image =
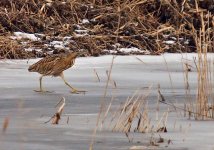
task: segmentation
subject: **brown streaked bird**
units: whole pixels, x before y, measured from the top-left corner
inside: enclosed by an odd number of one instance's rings
[[[59,55],[49,56],[42,59],[34,64],[30,66],[29,65],[28,71],[31,72],[37,72],[41,74],[41,77],[39,78],[40,84],[40,90],[34,90],[37,92],[49,92],[44,90],[42,86],[42,78],[45,76],[61,77],[64,82],[67,86],[71,88],[71,92],[73,93],[86,92],[84,91],[80,91],[71,86],[65,79],[64,76],[63,71],[68,69],[74,65],[76,57],[77,57],[80,55],[86,53],[84,52],[75,52],[65,55]]]

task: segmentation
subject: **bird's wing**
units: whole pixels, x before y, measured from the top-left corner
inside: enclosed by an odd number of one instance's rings
[[[36,63],[30,66],[28,70],[34,72],[39,72],[40,74],[47,75],[51,75],[51,70],[52,72],[53,68],[57,62],[61,59],[59,55],[54,55],[56,56],[49,56],[42,59]]]

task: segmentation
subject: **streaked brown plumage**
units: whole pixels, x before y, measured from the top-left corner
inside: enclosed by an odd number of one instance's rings
[[[39,92],[45,92],[42,87],[42,80],[43,76],[53,76],[55,77],[60,76],[63,80],[66,85],[70,87],[73,93],[75,93],[79,92],[78,90],[69,85],[65,79],[64,78],[63,71],[66,70],[74,65],[74,64],[76,57],[84,53],[80,52],[74,52],[66,55],[61,55],[49,56],[42,59],[34,64],[30,66],[29,65],[28,71],[31,72],[37,72],[41,74],[42,75],[39,80],[40,80],[40,90],[36,91]]]

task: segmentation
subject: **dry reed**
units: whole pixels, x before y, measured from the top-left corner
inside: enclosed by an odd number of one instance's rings
[[[130,54],[146,54],[144,50],[148,50],[150,54],[159,54],[165,52],[191,52],[195,51],[196,44],[194,40],[194,34],[192,31],[193,26],[197,32],[199,32],[201,20],[200,12],[211,15],[203,15],[206,22],[209,18],[210,34],[210,39],[213,44],[214,31],[213,33],[214,20],[212,8],[214,4],[209,1],[199,1],[198,4],[192,1],[186,1],[182,4],[176,0],[172,1],[166,0],[160,1],[148,0],[126,1],[113,1],[109,0],[101,1],[94,0],[66,1],[42,1],[34,0],[30,1],[22,0],[6,0],[0,2],[0,33],[4,35],[8,32],[20,31],[30,33],[42,33],[46,35],[42,39],[43,41],[39,44],[42,49],[49,49],[43,46],[49,41],[65,36],[71,36],[73,42],[67,47],[71,50],[85,49],[89,51],[90,55],[97,56],[101,54],[107,54],[111,50],[115,50],[117,55],[125,54],[122,52],[117,50],[114,45],[119,44],[119,48],[124,47],[138,47],[141,51],[137,52],[133,52]],[[83,30],[87,31],[87,34],[83,36],[79,36],[78,30]],[[170,45],[164,41],[172,40],[176,43]],[[208,51],[212,52],[214,51],[213,47],[208,47]],[[30,42],[34,46],[38,46],[37,42]],[[42,57],[46,56],[39,53],[35,55]],[[85,18],[88,22],[84,22]],[[197,8],[194,6],[197,4]]]
[[[100,107],[99,112],[97,116],[96,126],[95,126],[92,136],[91,142],[89,148],[89,150],[93,150],[94,144],[94,143],[96,136],[97,130],[100,124],[101,122],[102,124],[102,119],[103,111],[104,113],[106,108],[105,104],[106,105],[105,101],[107,94],[107,92],[111,76],[111,74],[114,62],[115,56],[113,56],[110,67],[108,74],[105,88],[103,97],[101,98],[100,103]],[[106,112],[108,112],[107,110]],[[104,115],[105,117],[105,114]]]
[[[213,83],[212,79],[213,73],[213,65],[211,65],[214,61],[207,58],[208,52],[209,47],[212,47],[212,42],[211,38],[212,34],[210,31],[211,31],[209,24],[210,24],[209,19],[206,22],[204,19],[204,12],[200,12],[201,22],[201,27],[198,34],[197,34],[195,30],[193,29],[194,34],[195,32],[195,41],[198,54],[198,59],[196,63],[197,72],[198,76],[198,88],[196,104],[196,111],[198,115],[195,116],[196,119],[203,119],[203,121],[206,117],[213,118],[214,118],[213,113],[213,105],[214,107],[213,100],[213,96],[212,89]],[[211,14],[209,12],[208,14],[208,19]]]

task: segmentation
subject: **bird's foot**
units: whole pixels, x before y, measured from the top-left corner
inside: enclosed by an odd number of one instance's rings
[[[55,91],[51,91],[41,90],[34,90],[35,92],[44,93],[53,93]]]
[[[88,91],[82,90],[78,90],[74,89],[76,90],[73,89],[71,92],[71,93],[75,94],[79,94],[82,93],[84,94]]]

